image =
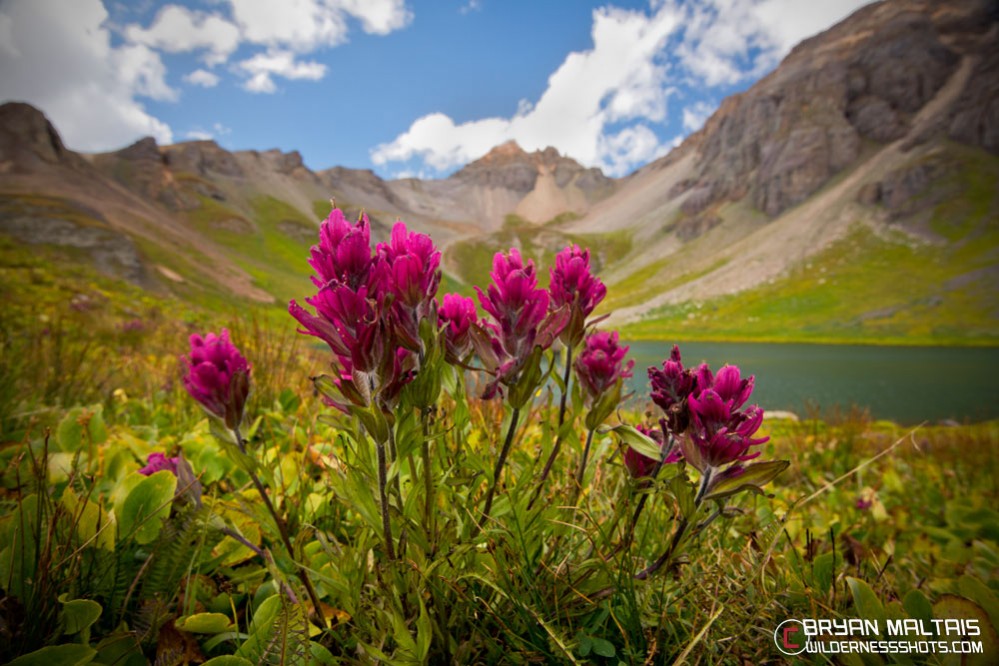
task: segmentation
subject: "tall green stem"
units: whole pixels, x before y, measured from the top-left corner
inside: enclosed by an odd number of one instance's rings
[[[514,438],[514,434],[518,423],[520,412],[520,407],[512,409],[511,420],[506,435],[505,440],[495,467],[492,482],[487,492],[484,508],[477,527],[473,532],[473,536],[478,534],[489,515],[491,510],[495,492],[500,480],[503,468]]]
[[[574,499],[573,504],[575,504],[581,493],[588,457],[592,442],[594,431],[593,429],[588,429],[587,436],[583,452],[575,478],[576,486],[574,490]]]
[[[635,575],[635,579],[644,580],[655,573],[671,560],[683,538],[689,525],[689,518],[684,515],[678,525],[669,546],[660,558],[644,570]],[[712,468],[708,467],[703,473],[699,489],[695,499],[692,515],[696,515],[703,501],[704,496],[712,477]]]
[[[421,410],[421,414],[423,437],[421,452],[424,481],[425,502],[424,507],[425,526],[427,530],[432,552],[436,546],[433,509],[434,505],[434,495],[429,441],[431,409],[426,408]]]
[[[565,417],[571,372],[572,348],[566,345],[565,352],[565,365],[563,377],[563,388],[560,398],[559,414],[554,445],[539,479],[533,495],[528,505],[528,511],[532,508],[541,493],[561,447],[561,432]]]
[[[299,578],[306,590],[314,607],[316,624],[323,628],[328,628],[318,595],[304,566],[298,562],[288,533],[287,526],[274,507],[264,486],[253,469],[245,469],[275,524],[287,553],[297,565]],[[239,450],[244,456],[248,456],[245,441],[242,437],[238,427],[232,429]]]
[[[380,441],[376,441],[376,449],[378,473],[379,499],[381,512],[383,535],[387,556],[390,561],[395,560],[395,554],[389,514],[389,506],[387,494],[387,468],[386,449],[385,442]]]

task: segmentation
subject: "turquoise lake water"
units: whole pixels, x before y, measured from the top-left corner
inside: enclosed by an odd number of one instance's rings
[[[707,362],[715,370],[727,363],[739,366],[745,375],[756,374],[756,389],[751,400],[770,410],[788,410],[804,417],[817,410],[817,415],[826,416],[833,408],[848,409],[853,405],[868,409],[873,418],[891,420],[904,424],[945,421],[974,422],[999,418],[999,348],[892,347],[835,345],[740,343],[681,343],[680,347],[685,367]],[[658,342],[631,342],[630,356],[636,363],[630,386],[639,400],[648,394],[647,368],[668,357],[672,343]]]

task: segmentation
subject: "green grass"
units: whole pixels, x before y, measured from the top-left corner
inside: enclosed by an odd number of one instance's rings
[[[848,236],[776,282],[731,296],[712,299],[698,305],[688,303],[657,310],[641,321],[625,327],[623,334],[636,339],[660,339],[666,335],[690,339],[793,341],[905,344],[999,344],[999,295],[985,283],[973,280],[969,285],[947,284],[968,272],[992,266],[999,240],[993,231],[957,248],[915,244],[900,235],[882,240],[864,227],[856,227]]]

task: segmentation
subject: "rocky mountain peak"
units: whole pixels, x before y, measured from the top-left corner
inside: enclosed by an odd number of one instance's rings
[[[589,192],[608,186],[612,183],[598,168],[585,168],[572,158],[560,154],[558,150],[551,146],[528,153],[517,142],[511,140],[494,148],[483,157],[469,164],[451,177],[463,183],[493,188],[500,188],[523,194],[528,193],[535,189],[539,176],[553,174],[558,188],[564,188],[574,181],[582,189]]]
[[[995,0],[890,0],[863,7],[838,25],[797,45],[777,69],[744,93],[728,98],[700,131],[681,147],[681,151],[697,152],[696,174],[673,189],[674,197],[692,191],[684,211],[693,215],[719,202],[751,196],[752,206],[774,217],[801,202],[858,159],[866,142],[885,144],[904,139],[909,147],[941,135],[996,152],[999,148],[999,106],[994,101],[999,90],[999,59],[995,45],[999,38]]]
[[[0,160],[5,164],[4,169],[20,170],[24,168],[30,168],[30,164],[40,161],[52,164],[60,163],[77,164],[82,161],[80,157],[65,147],[56,129],[40,110],[26,103],[10,102],[0,106]]]

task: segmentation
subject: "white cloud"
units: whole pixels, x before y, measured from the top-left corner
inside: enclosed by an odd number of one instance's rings
[[[319,80],[325,75],[326,69],[325,65],[315,61],[298,62],[293,53],[287,51],[271,50],[265,53],[260,53],[239,63],[239,69],[246,73],[249,77],[243,86],[247,91],[258,93],[271,93],[276,91],[276,86],[273,80],[274,75],[289,79]]]
[[[512,139],[528,150],[536,150],[551,145],[587,165],[601,166],[609,173],[620,175],[658,149],[654,133],[645,126],[637,126],[620,130],[612,136],[604,136],[610,124],[638,120],[660,121],[666,116],[667,66],[661,55],[668,38],[678,27],[681,15],[672,5],[660,7],[654,15],[605,7],[594,11],[592,34],[594,45],[591,50],[571,53],[549,79],[547,89],[535,105],[521,103],[513,118],[490,118],[457,124],[444,114],[434,113],[419,119],[393,141],[377,146],[371,153],[372,160],[379,165],[418,157],[439,171],[455,167],[477,158],[499,143]]]
[[[214,139],[214,135],[209,131],[198,129],[193,130],[185,132],[185,138],[192,140],[210,140]]]
[[[654,129],[668,122],[668,99],[682,85],[692,89],[694,99],[702,98],[705,89],[754,79],[775,65],[796,42],[833,24],[870,0],[829,0],[818,4],[796,0],[705,0],[695,3],[672,0],[652,0],[649,13],[606,7],[593,11],[592,50],[570,53],[548,80],[548,87],[536,103],[522,99],[514,116],[480,119],[458,124],[441,112],[423,116],[392,141],[376,146],[370,153],[375,165],[419,160],[440,173],[474,160],[500,143],[513,139],[528,151],[551,146],[589,166],[599,166],[611,175],[620,175],[678,145],[677,139],[661,143]],[[715,107],[702,100],[683,109],[681,121],[687,133],[702,126]]]
[[[206,88],[212,88],[218,85],[220,77],[212,72],[202,69],[198,69],[189,73],[183,77],[185,82]]]
[[[346,41],[348,31],[347,18],[352,17],[360,21],[365,32],[384,35],[408,25],[412,17],[403,0],[284,0],[277,11],[273,0],[229,0],[233,16],[245,40],[255,43],[305,53],[322,46],[335,46]]]
[[[682,116],[682,124],[684,129],[688,132],[693,132],[700,129],[718,106],[705,101],[699,101],[683,109]]]
[[[59,0],[8,0],[0,5],[0,24],[16,26],[4,39],[4,55],[0,60],[0,99],[26,101],[42,109],[54,124],[69,146],[78,150],[107,150],[121,147],[144,135],[152,135],[163,144],[173,140],[169,126],[148,113],[137,98],[144,96],[162,100],[176,99],[177,93],[165,82],[165,69],[159,55],[145,46],[135,44],[112,48],[109,31],[105,26],[108,16],[100,0],[76,0],[70,3]]]
[[[328,3],[333,7],[338,7],[360,21],[365,32],[371,34],[385,35],[405,27],[412,21],[413,15],[405,6],[405,0],[338,0]]]
[[[231,22],[215,14],[210,15],[175,5],[169,5],[160,10],[150,28],[143,28],[137,25],[130,25],[125,28],[124,35],[130,41],[172,53],[205,50],[204,60],[207,65],[214,66],[226,61],[239,45],[240,38],[239,29]]]
[[[803,2],[799,0],[707,0],[691,8],[684,33],[684,39],[676,51],[684,65],[698,81],[709,86],[737,83],[760,75],[774,66],[800,41],[832,25],[871,0],[827,0],[823,2]]]

